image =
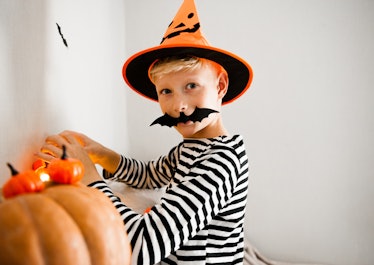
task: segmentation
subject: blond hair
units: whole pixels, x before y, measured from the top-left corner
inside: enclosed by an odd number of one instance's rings
[[[149,71],[149,76],[150,80],[154,83],[158,79],[163,77],[164,75],[177,72],[184,71],[186,72],[201,68],[206,66],[211,67],[216,71],[217,75],[223,72],[227,75],[226,70],[222,66],[215,62],[207,59],[194,56],[186,56],[182,57],[173,56],[167,57],[156,61],[150,66]]]

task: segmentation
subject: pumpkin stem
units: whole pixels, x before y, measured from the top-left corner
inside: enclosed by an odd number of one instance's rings
[[[13,176],[17,175],[20,173],[9,163],[7,163],[7,165],[10,169],[12,177]]]
[[[62,149],[63,152],[61,158],[62,160],[66,160],[68,158],[66,152],[66,146],[64,145],[63,144]]]

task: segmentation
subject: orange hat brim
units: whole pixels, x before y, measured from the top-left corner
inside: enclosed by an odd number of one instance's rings
[[[148,74],[149,68],[157,59],[159,59],[170,56],[182,56],[186,55],[209,59],[219,64],[224,67],[228,74],[229,84],[227,93],[223,99],[222,104],[227,104],[232,102],[243,94],[249,87],[252,81],[253,77],[252,69],[246,61],[239,57],[227,51],[210,46],[196,44],[173,44],[171,45],[161,45],[138,52],[129,58],[125,63],[123,67],[122,72],[125,81],[134,91],[147,98],[156,101],[158,100],[155,86],[151,81]]]

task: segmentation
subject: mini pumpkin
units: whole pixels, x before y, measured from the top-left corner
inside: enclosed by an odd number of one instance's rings
[[[42,193],[23,194],[6,200],[0,204],[0,264],[31,264],[36,265],[47,264],[51,265],[62,264],[88,265],[92,264],[103,265],[123,265],[130,264],[131,251],[123,223],[117,211],[109,199],[102,193],[95,189],[83,186],[73,185],[57,185],[46,188]]]
[[[4,198],[9,198],[21,194],[33,192],[38,192],[43,190],[45,186],[43,182],[37,174],[32,170],[28,170],[24,172],[20,173],[9,163],[7,163],[8,167],[10,168],[12,177],[3,185],[2,191]]]
[[[66,147],[62,146],[63,153],[60,159],[56,159],[51,161],[47,168],[48,173],[52,181],[63,184],[68,184],[75,183],[81,180],[84,174],[84,168],[83,164],[80,160],[67,157],[66,151]]]

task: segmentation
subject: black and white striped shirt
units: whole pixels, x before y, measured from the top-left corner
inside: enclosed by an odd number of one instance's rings
[[[145,162],[127,158],[123,156],[116,171],[112,176],[104,170],[104,178],[123,182],[134,187],[154,189],[167,185],[166,193],[161,199],[161,203],[153,206],[150,212],[143,214],[138,214],[124,204],[112,192],[104,181],[97,181],[90,185],[104,192],[113,202],[123,219],[133,250],[132,264],[154,264],[160,262],[164,264],[243,264],[243,226],[248,184],[248,160],[241,135],[230,136],[226,136],[207,139],[186,139],[170,151],[168,155],[163,156],[156,160]]]

